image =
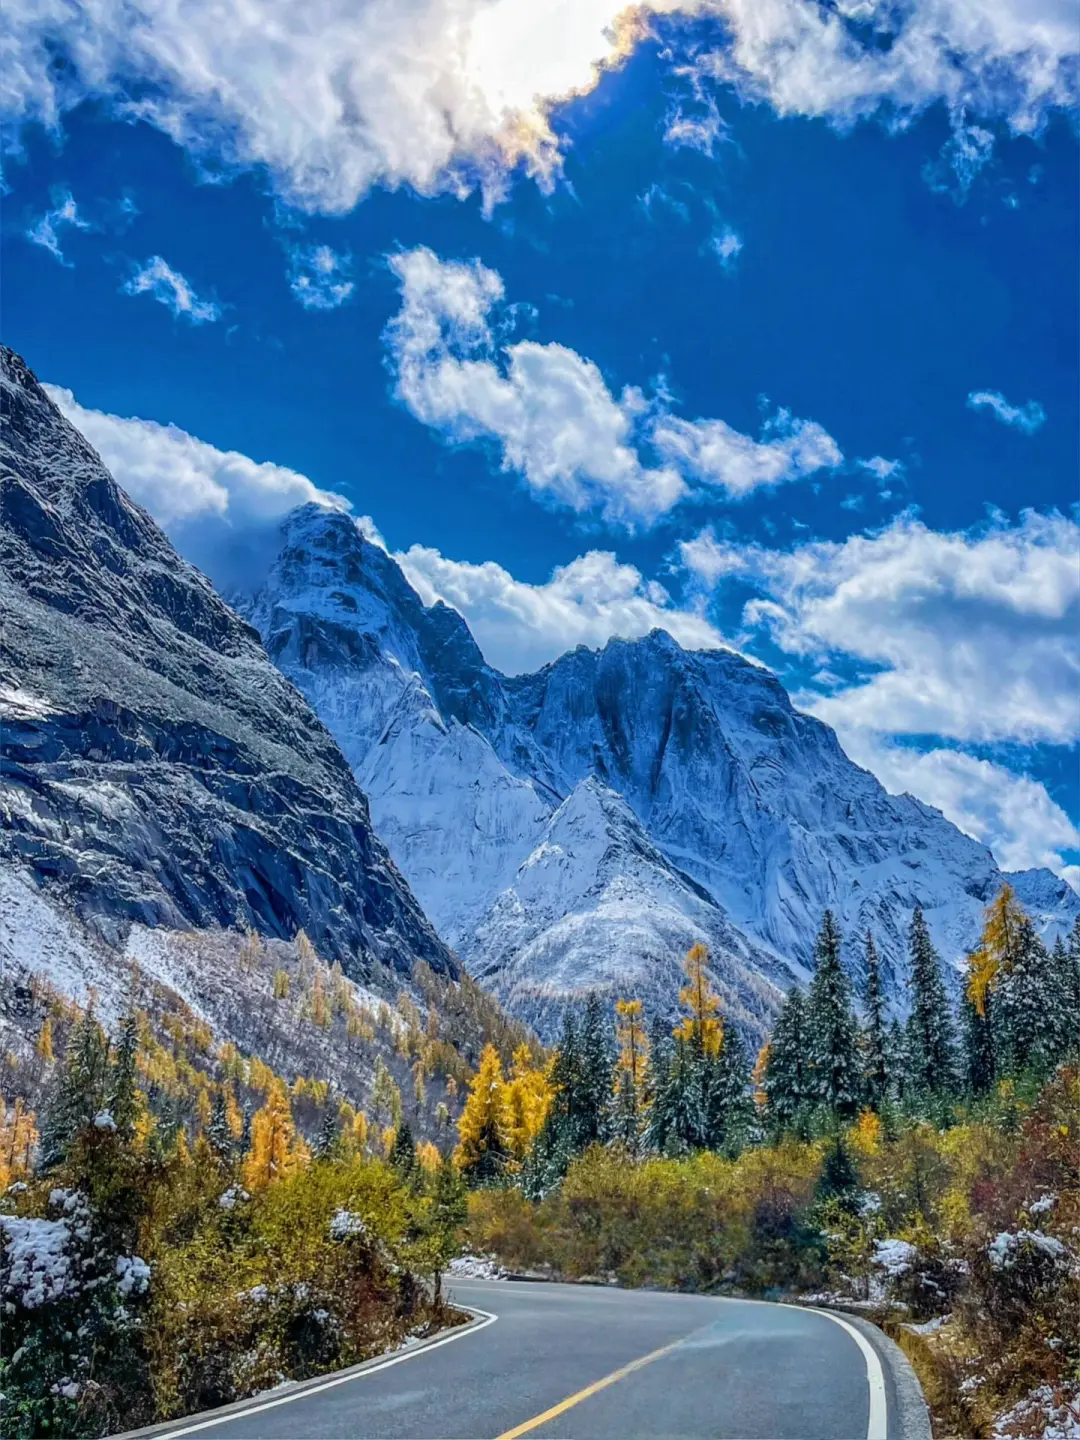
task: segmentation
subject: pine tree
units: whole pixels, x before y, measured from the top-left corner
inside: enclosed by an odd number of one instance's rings
[[[477,1073],[473,1078],[465,1104],[458,1122],[459,1141],[456,1154],[458,1166],[469,1182],[478,1185],[489,1184],[498,1179],[503,1172],[509,1159],[504,1084],[499,1056],[493,1045],[489,1043],[482,1052]]]
[[[1057,1012],[1056,1047],[1058,1060],[1069,1060],[1080,1055],[1080,966],[1062,937],[1057,936],[1051,956],[1054,979],[1054,1006]]]
[[[766,1122],[775,1134],[805,1131],[806,1114],[811,1097],[810,1079],[807,1060],[807,1027],[805,1002],[801,991],[795,986],[786,996],[772,1032],[763,1078]]]
[[[841,1119],[852,1119],[858,1110],[860,1083],[857,1043],[857,1027],[851,1004],[851,982],[841,962],[841,936],[831,911],[825,911],[816,946],[816,966],[807,1001],[807,1035],[811,1092],[818,1103]]]
[[[706,1147],[708,1140],[708,1122],[703,1085],[704,1075],[700,1047],[681,1033],[677,1033],[663,1091],[656,1101],[663,1117],[664,1140],[663,1153],[681,1155]]]
[[[952,1018],[941,970],[940,960],[932,943],[921,907],[915,907],[909,934],[911,1006],[906,1033],[906,1061],[908,1076],[908,1089],[917,1106],[939,1111],[955,1093],[957,1086],[957,1068]]]
[[[235,1153],[235,1145],[228,1114],[228,1105],[224,1085],[216,1091],[212,1105],[210,1119],[205,1132],[208,1144],[219,1165],[226,1169],[232,1164]]]
[[[139,1044],[139,1031],[137,1015],[133,1007],[124,1017],[112,1062],[108,1103],[108,1108],[116,1125],[118,1137],[126,1141],[133,1137],[140,1109],[140,1099],[136,1084],[136,1066]]]
[[[998,976],[993,992],[1001,1067],[1007,1074],[1018,1075],[1028,1072],[1041,1077],[1046,1075],[1056,1062],[1060,1032],[1056,971],[1049,954],[1026,914],[1018,924],[1012,963]]]
[[[983,994],[981,1008],[972,996],[970,988],[966,987],[961,1004],[965,1080],[968,1091],[975,1099],[987,1095],[993,1088],[996,1080],[997,1068],[993,1021],[994,997],[988,990]]]
[[[875,1113],[879,1113],[889,1094],[890,1080],[888,1057],[888,1044],[881,977],[880,962],[872,936],[868,931],[866,938],[865,1026],[862,1033],[863,1091],[866,1103]]]
[[[580,1035],[580,1086],[572,1135],[575,1150],[582,1150],[594,1143],[604,1143],[610,1132],[614,1067],[609,1023],[600,997],[594,993],[587,997]]]
[[[418,1164],[415,1140],[410,1126],[407,1120],[403,1120],[396,1132],[389,1158],[391,1165],[407,1185],[412,1185],[417,1178]]]
[[[749,1137],[753,1126],[753,1104],[748,1090],[749,1062],[744,1042],[738,1030],[731,1023],[724,1023],[720,1050],[714,1057],[704,1053],[698,1058],[702,1069],[702,1096],[704,1112],[704,1142],[707,1148],[724,1152],[732,1156],[737,1155]]]
[[[340,1138],[341,1127],[340,1104],[333,1092],[328,1092],[319,1133],[313,1149],[313,1155],[316,1160],[325,1161],[332,1159],[337,1151]]]
[[[67,1159],[76,1136],[89,1126],[104,1104],[108,1071],[108,1042],[90,1007],[73,1027],[45,1116],[42,1132],[39,1165],[44,1172]]]

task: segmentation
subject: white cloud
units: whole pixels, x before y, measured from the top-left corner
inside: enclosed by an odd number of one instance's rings
[[[634,429],[643,404],[639,393],[628,389],[616,400],[595,364],[562,345],[520,341],[498,350],[492,328],[492,311],[504,295],[501,277],[480,263],[443,262],[427,248],[420,248],[393,257],[390,263],[402,286],[402,307],[387,333],[396,368],[399,396],[415,416],[458,442],[487,437],[500,445],[503,468],[519,471],[534,492],[580,511],[597,506],[612,520],[649,522],[672,507],[686,491],[675,469],[646,467],[634,446]]]
[[[1045,866],[1071,880],[1062,852],[1080,847],[1080,832],[1040,782],[989,761],[952,749],[940,748],[925,752],[890,743],[875,734],[848,729],[842,737],[845,750],[855,762],[872,771],[892,793],[909,792],[940,810],[960,828],[989,847],[1002,869],[1016,870]]]
[[[861,459],[857,461],[858,466],[872,475],[879,481],[883,481],[903,472],[903,463],[897,459],[887,459],[879,455],[866,459]]]
[[[800,479],[822,468],[836,468],[844,458],[834,439],[818,423],[795,418],[783,408],[765,423],[760,442],[737,431],[720,419],[687,421],[668,415],[657,420],[651,437],[660,454],[700,481],[720,487],[732,498],[741,498],[756,489]]]
[[[762,597],[747,604],[743,620],[752,628],[761,626],[781,649],[832,667],[842,658],[859,673],[831,694],[803,694],[799,701],[842,731],[846,726],[882,734],[937,735],[957,740],[1071,743],[1080,737],[1080,527],[1074,519],[1028,511],[1012,526],[1001,519],[970,532],[938,533],[907,514],[875,534],[853,535],[842,542],[813,541],[788,552],[721,542],[707,532],[682,550],[684,563],[703,579],[736,572],[758,584]]]
[[[1046,417],[1044,409],[1038,402],[1031,400],[1022,406],[1012,405],[1000,392],[984,391],[974,391],[968,394],[967,403],[970,409],[988,409],[1000,422],[1025,434],[1031,435],[1045,423]]]
[[[710,235],[709,246],[725,270],[731,269],[743,248],[743,242],[741,238],[728,224]]]
[[[434,549],[417,546],[395,556],[426,603],[441,598],[463,614],[488,661],[509,674],[532,671],[581,643],[596,648],[615,635],[634,639],[656,628],[664,629],[687,648],[712,648],[723,643],[720,634],[701,614],[675,608],[666,590],[608,552],[591,551],[556,569],[548,582],[537,585],[519,581],[497,563],[471,564],[449,560]]]
[[[596,507],[611,521],[649,524],[689,494],[687,479],[722,489],[730,499],[841,464],[843,457],[834,439],[816,422],[797,419],[783,409],[765,423],[759,441],[716,419],[683,420],[658,403],[649,407],[640,390],[630,386],[614,397],[595,363],[560,344],[528,341],[500,344],[505,326],[499,309],[505,293],[500,276],[479,262],[444,261],[425,247],[393,256],[390,263],[402,287],[402,306],[386,332],[401,399],[418,419],[440,430],[453,443],[487,438],[499,444],[503,469],[518,471],[535,493],[580,511]],[[652,466],[641,454],[646,445],[657,451],[661,464]]]
[[[185,277],[172,269],[161,256],[153,256],[141,266],[136,266],[132,274],[122,287],[123,293],[134,296],[147,293],[170,310],[174,317],[186,319],[195,325],[218,320],[222,310],[216,303],[199,298]]]
[[[352,255],[336,253],[329,245],[293,246],[288,248],[289,265],[288,274],[289,286],[293,295],[306,310],[332,310],[344,304],[352,295],[355,289],[354,282],[349,277],[352,266]]]
[[[550,123],[551,102],[594,87],[598,70],[627,55],[652,14],[709,19],[726,40],[694,62],[698,94],[707,83],[726,82],[783,114],[824,116],[842,125],[880,110],[903,119],[941,100],[957,115],[1004,121],[1017,131],[1037,131],[1052,109],[1076,104],[1076,15],[1067,0],[838,0],[657,0],[645,10],[625,9],[620,0],[309,0],[257,0],[225,6],[202,0],[9,0],[0,17],[5,58],[5,114],[10,126],[36,120],[56,129],[66,112],[89,97],[152,123],[199,158],[234,167],[265,166],[284,199],[311,210],[348,211],[374,184],[463,192],[479,183],[495,194],[517,163],[547,182],[559,168],[559,145]],[[710,117],[683,119],[682,140],[710,145]],[[676,114],[668,128],[681,138]]]
[[[665,122],[664,141],[671,146],[695,149],[711,157],[718,141],[726,136],[726,128],[721,119],[715,99],[697,86],[692,110],[688,110],[681,104],[676,104],[669,110]]]
[[[952,134],[942,147],[938,159],[924,166],[923,176],[930,188],[939,193],[950,193],[959,203],[965,199],[975,179],[993,155],[994,133],[981,126],[964,124],[962,116],[956,116],[954,121]]]
[[[45,389],[70,422],[90,441],[122,488],[155,518],[181,551],[220,584],[227,584],[270,543],[276,521],[295,506],[310,502],[350,509],[345,498],[319,489],[305,475],[269,462],[256,462],[240,452],[220,450],[177,427],[143,419],[123,417],[82,407],[69,390],[46,384]]]
[[[47,249],[61,265],[69,265],[62,252],[59,233],[64,227],[79,230],[88,230],[92,228],[89,222],[82,218],[72,194],[68,189],[52,193],[53,208],[47,211],[37,222],[25,232],[26,238],[32,243]]]

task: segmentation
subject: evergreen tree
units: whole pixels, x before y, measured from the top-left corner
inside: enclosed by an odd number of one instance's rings
[[[1055,993],[1053,1002],[1058,1015],[1057,1036],[1057,1059],[1070,1060],[1080,1055],[1080,962],[1080,941],[1078,941],[1076,956],[1070,953],[1070,948],[1059,935],[1053,947],[1051,962],[1053,968]]]
[[[749,1061],[742,1035],[729,1021],[724,1026],[720,1050],[715,1057],[704,1054],[698,1057],[703,1073],[704,1142],[708,1148],[736,1156],[749,1137],[753,1124],[753,1103],[748,1090]]]
[[[997,1070],[997,1060],[994,1039],[992,1013],[994,1001],[989,991],[984,994],[981,1009],[973,997],[969,988],[965,988],[961,1005],[965,1079],[967,1088],[971,1095],[977,1098],[987,1095],[994,1087]]]
[[[807,1035],[811,1092],[818,1103],[841,1119],[852,1119],[858,1110],[860,1085],[856,1023],[851,1004],[851,982],[841,962],[841,936],[831,911],[826,910],[816,945],[816,966],[807,1001]]]
[[[417,1177],[418,1163],[415,1140],[407,1120],[403,1120],[396,1132],[389,1158],[391,1165],[406,1184],[412,1185]]]
[[[90,1007],[72,1028],[63,1062],[58,1068],[52,1096],[47,1108],[41,1136],[39,1165],[43,1172],[67,1160],[73,1143],[79,1132],[89,1126],[104,1104],[108,1074],[108,1042]]]
[[[1012,964],[999,975],[993,993],[1001,1069],[1015,1076],[1027,1072],[1044,1077],[1057,1061],[1060,1027],[1057,974],[1050,955],[1026,914],[1019,922]]]
[[[610,1028],[603,1004],[598,995],[594,993],[587,998],[580,1034],[580,1082],[575,1107],[575,1118],[572,1135],[575,1150],[582,1150],[594,1143],[603,1143],[609,1137],[611,1118],[614,1062],[612,1052]]]
[[[673,1097],[669,1082],[674,1056],[673,1042],[660,1017],[655,1017],[650,1034],[650,1051],[645,1080],[648,1114],[643,1135],[643,1142],[647,1148],[661,1154],[665,1152],[672,1125],[671,1102]]]
[[[314,1145],[313,1154],[315,1159],[324,1161],[332,1159],[337,1151],[340,1135],[340,1104],[332,1090],[327,1096],[320,1129]],[[397,1144],[397,1136],[395,1136],[395,1149]]]
[[[872,935],[868,932],[866,938],[865,1026],[862,1034],[863,1092],[866,1103],[875,1113],[879,1113],[889,1094],[890,1082],[888,1044],[880,963]]]
[[[127,1142],[133,1137],[140,1104],[136,1081],[136,1063],[139,1044],[138,1019],[133,1007],[124,1018],[112,1062],[107,1106],[116,1125],[118,1137]]]
[[[938,955],[933,946],[921,907],[915,907],[909,934],[911,1005],[906,1032],[906,1060],[909,1091],[916,1105],[939,1112],[955,1092],[957,1084],[957,1068],[952,1019]]]
[[[807,1046],[805,1001],[799,987],[793,987],[786,996],[772,1032],[762,1080],[765,1097],[766,1120],[773,1133],[798,1132],[804,1129],[810,1089],[806,1050]]]
[[[467,1197],[465,1185],[460,1173],[450,1157],[445,1156],[436,1172],[433,1185],[429,1224],[434,1244],[435,1303],[440,1303],[442,1270],[457,1253],[459,1234],[467,1219]]]
[[[837,1130],[832,1137],[824,1156],[822,1168],[815,1190],[815,1197],[819,1202],[838,1201],[846,1208],[854,1209],[854,1201],[859,1189],[860,1179],[856,1163],[842,1131]]]
[[[701,1060],[702,1050],[698,1042],[679,1032],[675,1037],[673,1054],[667,1072],[664,1090],[657,1103],[663,1117],[663,1153],[681,1155],[705,1147],[708,1139],[708,1125],[703,1084],[704,1068]]]
[[[224,1086],[221,1086],[216,1092],[212,1103],[210,1119],[206,1128],[206,1138],[212,1152],[222,1168],[230,1167],[235,1157],[235,1143],[228,1117],[228,1109]]]
[[[648,1047],[642,1019],[642,1002],[638,1000],[618,1000],[616,1004],[617,1041],[619,1053],[616,1074],[616,1091],[613,1122],[614,1134],[633,1154],[639,1149],[646,1113],[646,1078],[648,1059]]]

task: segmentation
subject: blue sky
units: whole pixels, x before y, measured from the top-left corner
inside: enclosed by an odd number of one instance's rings
[[[188,9],[182,62],[160,8],[132,41],[131,2],[92,0],[79,27],[23,15],[4,219],[4,340],[22,352],[132,492],[221,584],[250,583],[269,524],[290,505],[317,496],[369,517],[422,592],[460,606],[493,664],[530,669],[570,645],[665,625],[687,645],[728,641],[777,668],[799,702],[835,724],[848,751],[895,789],[909,788],[993,845],[1006,866],[1049,863],[1078,877],[1078,536],[1076,42],[1068,5],[999,0],[975,36],[960,0],[816,7],[807,0],[662,4],[676,16],[604,39],[610,8],[590,0],[562,13],[503,0],[417,0],[409,7],[258,0],[285,41],[262,55],[260,34],[229,36],[209,7]],[[389,37],[379,14],[423,30]],[[621,52],[598,79],[590,66]]]

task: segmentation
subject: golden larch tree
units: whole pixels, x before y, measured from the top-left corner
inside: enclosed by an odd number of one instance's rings
[[[482,1052],[478,1071],[472,1080],[463,1110],[458,1122],[459,1141],[455,1156],[459,1168],[492,1177],[500,1171],[509,1151],[508,1118],[506,1112],[506,1091],[499,1054],[490,1042]]]
[[[504,1108],[507,1142],[513,1158],[519,1162],[524,1160],[544,1124],[554,1096],[554,1091],[550,1081],[550,1066],[535,1066],[529,1046],[523,1042],[514,1052],[510,1079],[504,1087]]]
[[[283,1084],[276,1079],[268,1092],[266,1102],[253,1116],[251,1131],[251,1149],[244,1163],[243,1178],[245,1186],[254,1193],[297,1168],[305,1158],[305,1148],[297,1136],[287,1093]]]
[[[699,942],[693,945],[684,958],[683,965],[686,981],[679,994],[680,1001],[686,1013],[674,1032],[676,1036],[699,1043],[706,1054],[715,1055],[719,1053],[723,1040],[723,1022],[720,1010],[720,1000],[712,988],[707,971],[709,956],[708,947]]]
[[[968,996],[980,1016],[985,1016],[987,997],[996,986],[999,975],[1011,969],[1017,952],[1022,923],[1028,917],[1011,886],[1005,883],[986,910],[983,929],[979,947],[970,955],[967,986]]]

